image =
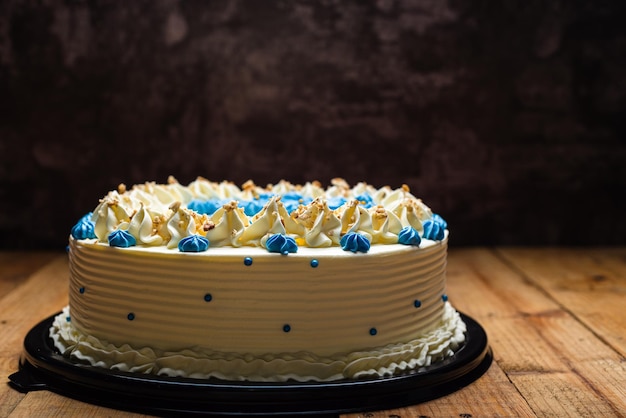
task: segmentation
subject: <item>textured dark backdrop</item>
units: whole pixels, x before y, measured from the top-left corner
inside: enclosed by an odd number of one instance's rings
[[[186,184],[199,174],[212,180],[232,180],[239,184],[250,178],[262,185],[285,178],[295,182],[317,179],[326,185],[333,176],[345,177],[352,184],[363,179],[377,186],[406,184],[451,223],[452,245],[601,245],[626,244],[625,168],[626,42],[624,1],[438,1],[383,0],[374,2],[306,1],[103,1],[0,1],[0,246],[4,248],[64,248],[69,230],[77,218],[95,207],[99,198],[122,182],[165,181],[170,173]]]

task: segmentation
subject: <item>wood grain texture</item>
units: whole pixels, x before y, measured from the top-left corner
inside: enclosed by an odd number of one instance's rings
[[[626,268],[626,249],[506,248],[450,249],[448,268],[448,294],[455,307],[479,322],[486,331],[494,354],[494,363],[480,379],[452,394],[414,406],[392,410],[345,414],[342,418],[497,417],[626,417],[626,368],[624,336],[626,332],[619,296],[625,292]],[[1,354],[0,369],[6,376],[16,370],[23,337],[33,324],[67,304],[67,264],[65,255],[20,253],[9,256],[0,252],[0,260],[13,260],[0,279],[0,286],[7,280],[12,283],[9,293],[0,298],[1,327],[5,343]],[[144,415],[95,406],[43,391],[21,394],[6,385],[0,388],[0,416],[17,417],[43,416],[56,417],[110,416],[115,417],[140,417]]]
[[[598,272],[597,266],[584,263],[592,255],[605,259],[601,251],[577,250],[559,250],[560,260],[553,249],[535,249],[523,251],[507,250],[492,251],[470,250],[453,253],[450,260],[449,294],[462,296],[453,300],[462,311],[473,312],[475,308],[471,301],[479,300],[481,306],[487,307],[487,312],[480,310],[475,314],[477,319],[488,331],[497,362],[539,416],[622,416],[626,411],[626,371],[624,367],[623,343],[608,344],[606,339],[598,335],[595,329],[586,324],[583,304],[589,299],[588,295],[580,299],[571,298],[562,301],[553,295],[551,283],[559,277],[591,277]],[[600,313],[605,313],[602,328],[607,327],[623,334],[626,326],[622,319],[615,318],[621,308],[609,298]],[[577,281],[560,281],[561,293],[576,293]],[[466,280],[474,274],[482,286],[475,287],[476,280]],[[538,271],[548,271],[545,276],[538,277]],[[620,274],[626,278],[626,268]],[[606,300],[600,294],[598,300]]]
[[[22,342],[28,330],[42,319],[52,314],[64,306],[67,302],[67,281],[68,271],[66,257],[55,253],[25,253],[14,252],[0,254],[0,287],[7,292],[0,294],[0,332],[2,343],[0,362],[0,375],[7,377],[17,370],[19,358],[22,351]],[[5,417],[23,400],[25,396],[6,385],[0,385],[0,416]]]

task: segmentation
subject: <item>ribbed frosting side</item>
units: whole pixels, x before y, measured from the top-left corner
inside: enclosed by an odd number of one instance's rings
[[[423,240],[420,248],[397,244],[373,246],[367,254],[346,252],[338,248],[299,249],[297,253],[286,255],[271,253],[257,247],[216,248],[206,253],[179,253],[162,248],[116,248],[90,240],[70,240],[70,293],[71,323],[79,332],[116,345],[128,344],[133,347],[148,347],[164,351],[201,347],[214,351],[242,353],[259,356],[269,353],[295,353],[303,351],[319,356],[344,354],[413,340],[440,326],[444,313],[447,236],[443,241]]]

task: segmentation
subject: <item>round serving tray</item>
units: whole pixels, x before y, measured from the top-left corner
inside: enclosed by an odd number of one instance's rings
[[[32,328],[25,338],[19,371],[9,376],[11,386],[21,391],[48,390],[86,402],[119,409],[164,416],[181,414],[211,416],[287,416],[295,414],[314,416],[336,416],[337,414],[391,409],[415,404],[440,397],[464,387],[480,377],[490,366],[492,357],[483,328],[469,316],[461,314],[467,326],[467,339],[462,348],[453,356],[444,361],[403,375],[372,379],[349,379],[331,382],[285,382],[275,383],[235,382],[216,379],[199,379],[146,375],[102,369],[73,362],[59,354],[48,335],[55,314]]]

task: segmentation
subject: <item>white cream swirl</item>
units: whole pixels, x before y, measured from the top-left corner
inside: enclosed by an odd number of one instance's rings
[[[196,226],[194,218],[188,209],[181,208],[176,203],[173,207],[175,212],[174,214],[167,223],[167,230],[171,237],[167,244],[167,248],[176,248],[181,239],[194,234],[196,230]]]
[[[387,244],[392,244],[397,242],[397,238],[403,226],[401,220],[392,212],[387,210],[381,206],[377,206],[372,212],[373,240],[374,243]]]
[[[171,237],[170,233],[164,234],[165,230],[163,228],[159,228],[159,223],[160,217],[152,215],[142,203],[140,210],[132,217],[127,231],[136,238],[138,243],[151,246],[155,246],[162,245],[164,241],[168,241]]]
[[[300,207],[294,216],[295,221],[305,228],[304,241],[308,247],[328,247],[339,244],[342,224],[333,211],[329,209],[327,202],[317,197],[311,204],[306,207]]]
[[[363,235],[371,242],[374,233],[372,223],[371,215],[364,207],[360,206],[357,200],[354,199],[341,207],[344,210],[340,213],[341,217],[341,235],[352,232],[357,232]]]
[[[228,204],[224,205],[213,214],[209,228],[206,233],[206,237],[210,240],[211,245],[216,247],[227,246],[240,247],[241,243],[239,239],[249,224],[248,220],[242,209],[237,207],[237,201],[232,201]]]
[[[319,248],[339,245],[340,238],[346,233],[355,232],[363,235],[373,244],[397,244],[399,231],[405,227],[412,227],[419,233],[423,233],[423,222],[433,218],[432,210],[413,195],[406,185],[394,190],[387,186],[378,189],[362,181],[352,189],[344,179],[335,178],[325,191],[318,182],[295,185],[283,180],[276,184],[261,188],[248,180],[241,189],[231,182],[218,183],[199,178],[184,187],[171,176],[166,184],[147,183],[135,185],[129,190],[122,186],[116,191],[109,192],[95,209],[92,216],[96,236],[100,242],[107,242],[108,234],[117,229],[125,229],[136,238],[138,245],[176,247],[181,238],[194,234],[205,235],[213,247],[230,246],[264,246],[265,240],[273,234],[286,234],[295,239],[298,245]],[[194,201],[204,202],[213,201],[222,206],[211,215],[201,215],[187,207]],[[243,202],[266,202],[261,210],[250,217],[239,204]],[[334,210],[329,208],[329,200],[345,203]],[[287,195],[291,212],[287,212]],[[285,203],[281,199],[284,195]]]
[[[113,191],[108,194],[100,203],[93,212],[92,219],[95,225],[94,229],[96,235],[101,242],[106,242],[109,234],[116,229],[122,224],[130,221],[130,217],[125,208],[120,203],[120,195]]]
[[[257,215],[255,215],[249,227],[244,230],[239,239],[242,244],[246,245],[263,246],[269,235],[274,234],[286,234],[286,229],[282,222],[277,203],[278,199],[277,197],[273,197]]]

